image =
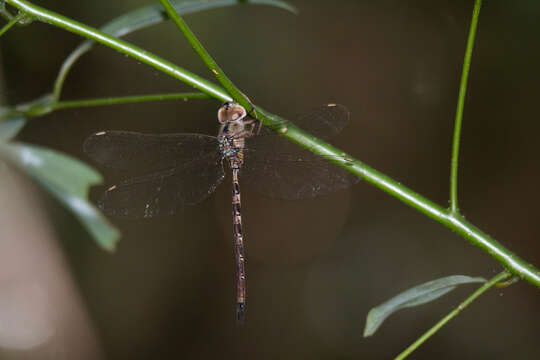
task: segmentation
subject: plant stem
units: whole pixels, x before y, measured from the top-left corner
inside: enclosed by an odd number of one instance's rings
[[[450,185],[450,208],[452,213],[456,214],[459,212],[458,203],[458,163],[460,140],[462,124],[463,112],[466,94],[468,77],[470,70],[471,59],[479,16],[482,2],[482,0],[476,0],[473,11],[466,48],[458,98],[457,108],[456,112],[454,134],[453,138],[451,164]]]
[[[252,106],[250,102],[241,91],[237,88],[207,51],[181,17],[170,4],[168,0],[159,0],[169,16],[188,40],[195,51],[203,61],[208,68],[216,77],[220,83],[237,102],[249,109]]]
[[[439,222],[461,235],[470,242],[487,252],[514,274],[540,287],[540,271],[530,264],[511,252],[495,240],[474,226],[458,214],[452,213],[394,180],[327,143],[320,140],[303,131],[284,119],[256,107],[259,118],[264,124],[274,129],[279,128],[281,135],[298,144],[318,154],[326,156],[338,165],[359,176],[380,189]],[[29,3],[23,0],[6,0],[11,5],[41,20],[114,48],[184,82],[221,101],[228,101],[232,100],[224,89],[205,80],[177,66],[126,42],[107,35],[94,29]]]
[[[192,86],[197,89],[209,95],[222,101],[232,101],[231,97],[222,89],[209,81],[174,64],[125,41],[108,35],[100,31],[68,18],[30,3],[24,0],[5,0],[11,5],[43,22],[59,27],[84,37],[92,39],[100,43],[132,57]]]
[[[62,101],[55,103],[51,106],[51,110],[66,109],[68,108],[83,107],[124,104],[137,102],[138,103],[142,102],[155,101],[177,100],[198,99],[210,98],[207,94],[201,93],[177,93],[175,94],[164,94],[144,95],[117,97],[86,99],[67,101]]]
[[[5,25],[0,29],[0,37],[12,27],[18,23],[20,19],[21,19],[24,17],[24,13],[21,12],[14,17]]]
[[[392,179],[329,144],[322,141],[304,132],[285,120],[269,114],[257,106],[257,111],[262,118],[271,117],[275,121],[279,119],[278,123],[286,123],[284,136],[310,150],[329,159],[340,166],[360,176],[365,180],[394,197],[432,218],[461,235],[470,242],[484,250],[515,274],[540,287],[540,271],[507,249],[494,239],[470,223],[460,215],[452,213]]]
[[[400,354],[394,360],[400,360],[404,359],[409,355],[434,334],[452,319],[456,316],[478,297],[486,291],[501,281],[502,281],[512,276],[508,271],[503,271],[491,279],[483,285],[451,312],[442,319]]]
[[[61,66],[54,83],[53,88],[53,99],[57,102],[60,98],[63,86],[69,72],[75,63],[84,53],[88,51],[92,48],[93,42],[88,41],[78,46],[64,61]]]
[[[112,36],[121,37],[133,32],[156,24],[170,17],[164,12],[161,4],[157,3],[129,11],[111,20],[100,28],[101,31]],[[60,100],[63,84],[70,70],[80,57],[94,47],[95,42],[90,39],[79,44],[65,60],[61,67],[54,84],[53,99]],[[173,9],[180,14],[187,14],[214,8],[238,5],[237,0],[219,0],[208,2],[187,2],[184,0],[172,0]],[[250,0],[246,2],[255,5],[271,5],[296,14],[297,10],[285,2],[277,0]]]
[[[5,4],[3,0],[0,0],[0,16],[1,16],[8,21],[10,21],[13,17],[13,15],[5,8]]]

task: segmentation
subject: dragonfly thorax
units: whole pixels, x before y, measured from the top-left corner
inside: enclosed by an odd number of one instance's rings
[[[228,160],[232,168],[238,168],[242,166],[243,162],[243,152],[246,137],[252,136],[252,120],[246,119],[247,114],[244,108],[239,104],[232,102],[226,102],[218,111],[218,120],[221,125],[218,134],[218,139],[221,155]]]
[[[222,136],[224,137],[219,137],[219,145],[220,151],[224,157],[228,158],[237,155],[239,150],[234,144],[235,142],[233,138],[229,136]]]
[[[241,167],[243,163],[243,156],[244,140],[243,138],[237,139],[232,136],[228,135],[218,135],[219,146],[222,157],[228,159],[231,168]]]

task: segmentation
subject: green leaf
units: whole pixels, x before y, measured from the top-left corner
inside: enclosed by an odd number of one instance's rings
[[[403,308],[417,306],[434,300],[456,288],[457,286],[462,284],[486,282],[485,278],[477,277],[472,277],[460,275],[454,275],[427,282],[405,291],[374,308],[368,313],[363,337],[372,336],[388,316]]]
[[[53,94],[47,93],[35,99],[25,103],[19,104],[15,107],[15,112],[17,112],[29,116],[39,116],[44,115],[52,111],[55,100]]]
[[[24,126],[26,123],[26,119],[22,116],[18,115],[17,117],[14,117],[0,123],[0,140],[7,141],[15,137]],[[1,108],[0,111],[1,113]]]
[[[41,96],[35,99],[28,102],[19,104],[13,107],[0,107],[0,122],[7,122],[13,120],[27,120],[28,117],[32,117],[44,115],[50,112],[54,109],[54,104],[56,101],[53,96],[54,95],[49,93]],[[17,134],[16,134],[11,137],[13,137]]]
[[[132,32],[158,23],[168,19],[168,17],[160,4],[155,4],[128,12],[116,18],[103,26],[100,30],[110,35],[120,37]],[[195,0],[192,1],[178,0],[169,2],[180,15],[188,14],[210,9],[228,6],[236,5],[240,2],[237,0],[216,0],[212,1],[204,0]],[[243,2],[249,4],[269,5],[284,9],[293,13],[297,13],[296,9],[284,1],[274,0],[252,0]]]
[[[120,234],[95,207],[87,201],[88,190],[93,185],[101,183],[102,179],[99,173],[78,160],[50,149],[19,143],[1,143],[0,148],[0,154],[7,160],[19,168],[36,181],[67,207],[81,222],[86,229],[93,235],[99,246],[109,251],[113,251]]]

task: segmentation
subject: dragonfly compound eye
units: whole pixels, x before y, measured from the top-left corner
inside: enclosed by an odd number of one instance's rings
[[[222,105],[218,111],[218,121],[222,124],[227,122],[240,120],[246,116],[247,114],[244,108],[240,105],[236,103],[232,102],[227,102]]]

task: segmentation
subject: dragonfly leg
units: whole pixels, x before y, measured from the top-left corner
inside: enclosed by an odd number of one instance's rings
[[[249,115],[253,117],[253,118],[257,123],[257,130],[256,134],[258,135],[259,134],[262,127],[262,123],[258,118],[257,112],[255,107],[247,95],[245,95],[242,91],[241,93],[245,99],[249,102],[250,106],[250,108],[247,112]],[[254,126],[253,129],[255,128]]]
[[[247,112],[251,115],[252,115],[255,120],[257,128],[256,134],[259,135],[260,131],[262,127],[262,123],[258,118],[256,109],[250,101],[251,107],[251,109]],[[255,127],[254,125],[253,130]]]
[[[240,92],[244,98],[248,101],[250,105],[250,109],[246,112],[249,112],[247,113],[253,116],[253,118],[258,120],[256,109],[251,101],[248,96],[244,94],[244,93],[240,91]]]
[[[244,119],[243,122],[245,129],[242,131],[235,134],[234,135],[234,139],[245,138],[250,137],[254,135],[254,131],[256,124],[257,120],[253,119]]]

